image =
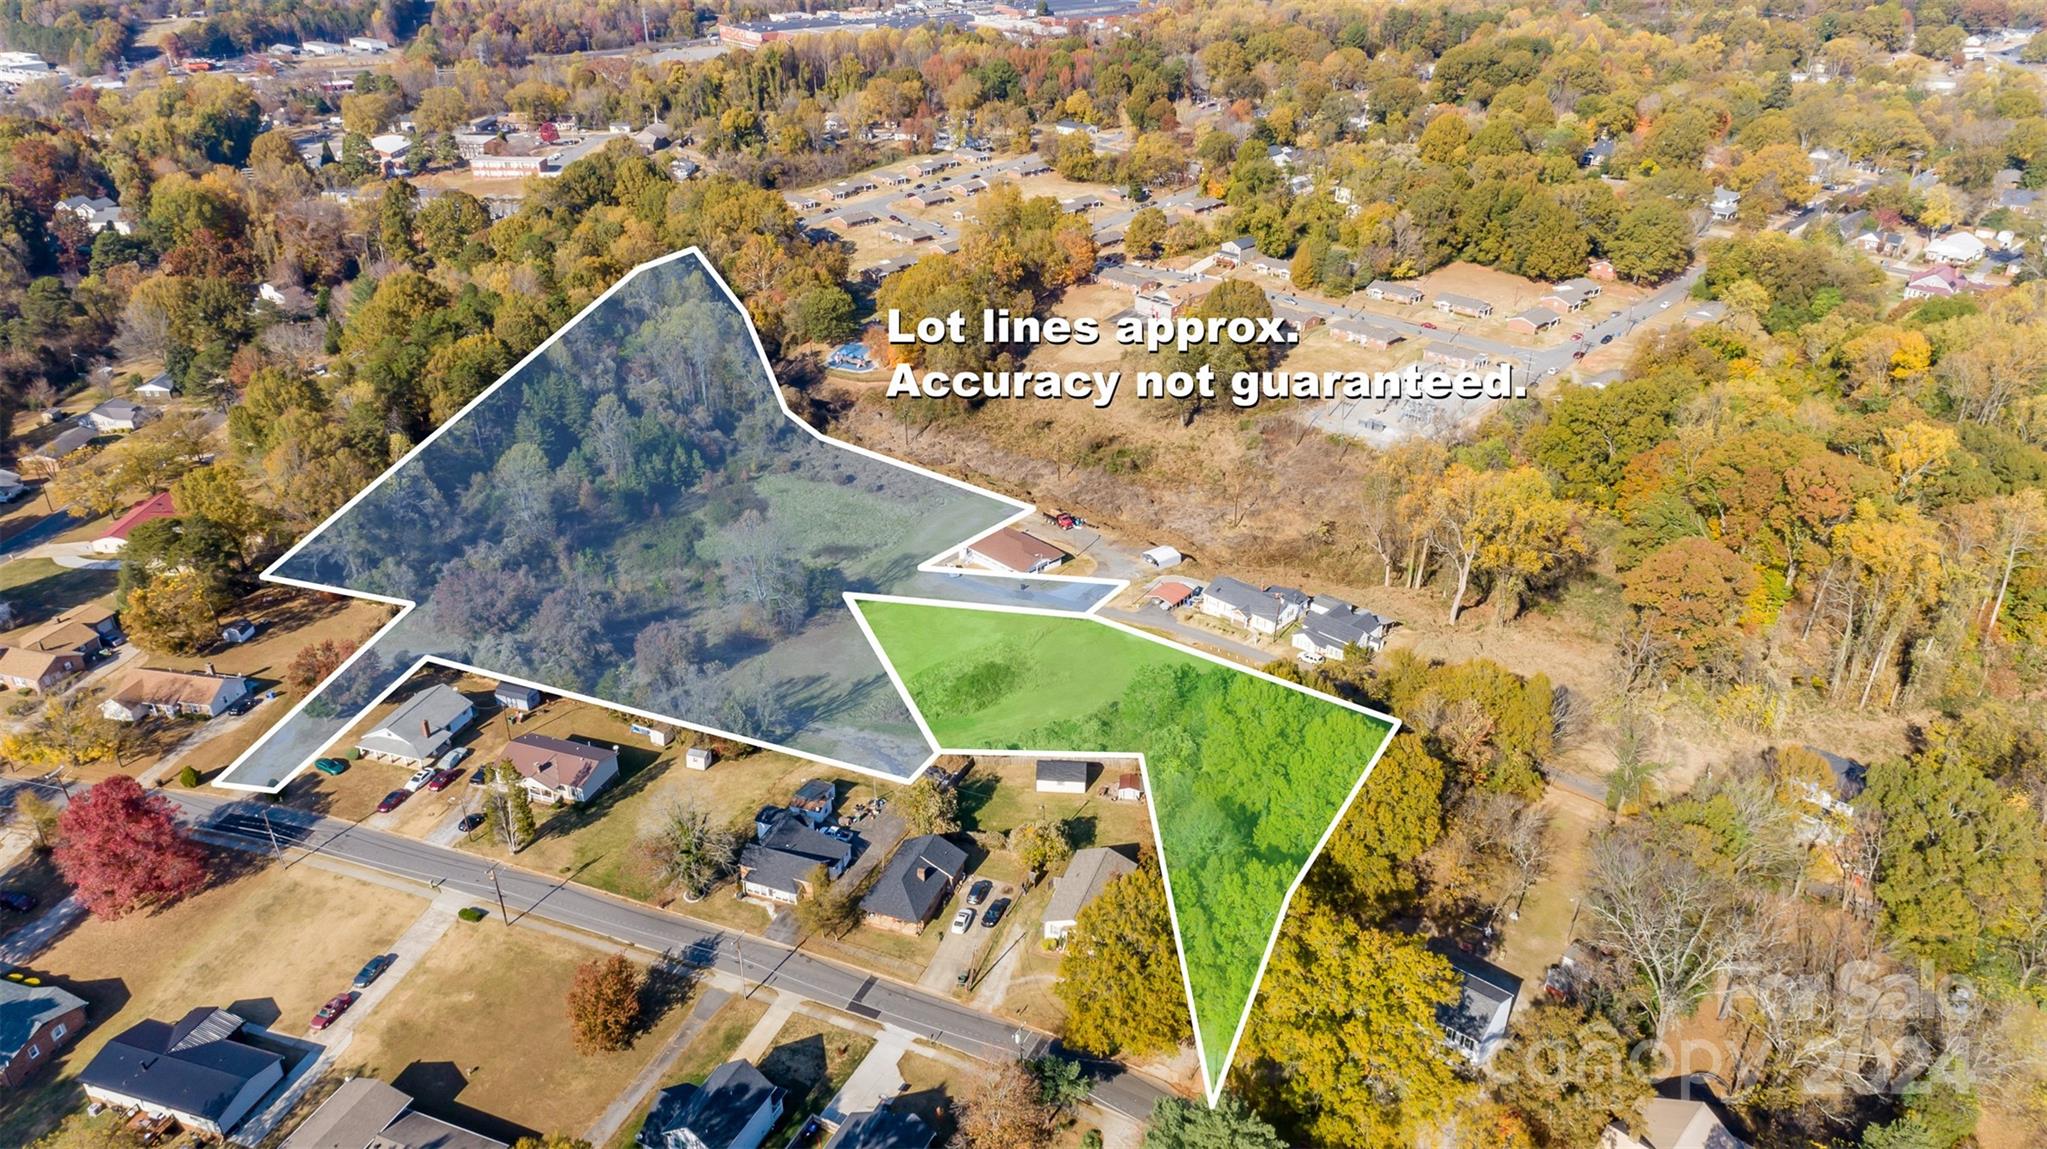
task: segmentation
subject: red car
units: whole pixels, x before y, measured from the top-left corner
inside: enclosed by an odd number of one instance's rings
[[[1582,341],[1583,337],[1583,332],[1573,332],[1570,337],[1572,341]]]
[[[310,1027],[315,1031],[326,1029],[342,1016],[352,1005],[357,996],[352,992],[345,992],[334,997],[322,1006],[310,1021]]]
[[[463,774],[459,768],[442,769],[435,777],[428,782],[425,788],[430,791],[435,792],[443,791]]]
[[[1419,326],[1425,329],[1433,330],[1437,329],[1437,325],[1432,322],[1424,321]]]
[[[388,793],[377,806],[377,813],[387,813],[394,810],[408,799],[412,791],[400,789]]]

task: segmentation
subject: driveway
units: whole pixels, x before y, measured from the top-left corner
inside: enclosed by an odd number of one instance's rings
[[[1098,612],[1100,616],[1150,631],[1162,632],[1183,643],[1221,653],[1255,667],[1261,667],[1277,659],[1285,657],[1285,653],[1267,650],[1217,633],[1181,620],[1175,614],[1157,606],[1133,608],[1105,608]]]
[[[940,945],[918,982],[920,988],[937,993],[948,993],[957,988],[959,975],[971,969],[980,959],[990,940],[990,931],[981,924],[981,916],[988,905],[1001,898],[1017,898],[1020,892],[1010,883],[995,882],[985,902],[973,911],[974,917],[966,932],[956,934],[951,931],[951,917],[966,905],[966,892],[978,880],[969,876],[959,894],[949,905],[942,920],[945,932]],[[995,929],[1004,930],[1011,924],[1007,914]]]

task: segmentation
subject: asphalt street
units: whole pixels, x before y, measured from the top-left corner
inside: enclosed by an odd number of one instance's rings
[[[467,895],[480,907],[496,911],[500,898],[513,921],[528,915],[664,954],[693,966],[709,967],[859,1016],[898,1027],[965,1054],[990,1061],[1042,1055],[1055,1047],[1050,1036],[933,994],[772,943],[556,879],[493,863],[469,854],[252,799],[229,798],[201,792],[165,790],[198,828],[253,849],[303,850]],[[1110,1062],[1088,1061],[1097,1078],[1093,1099],[1104,1107],[1133,1118],[1146,1118],[1165,1089]]]

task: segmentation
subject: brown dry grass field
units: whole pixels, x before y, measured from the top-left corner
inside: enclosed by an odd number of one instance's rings
[[[109,921],[85,917],[36,958],[28,968],[88,1000],[89,1028],[58,1062],[0,1111],[0,1145],[26,1145],[83,1099],[73,1079],[109,1039],[143,1019],[174,1020],[197,1006],[220,1006],[285,1034],[299,1034],[320,1003],[345,988],[365,958],[385,950],[427,905],[418,896],[306,866],[231,873],[202,894],[162,911]],[[231,867],[244,860],[237,854],[219,863]]]
[[[523,1133],[559,1131],[578,1136],[674,1034],[686,1010],[672,1007],[626,1051],[585,1054],[574,1049],[565,1001],[575,969],[596,952],[580,944],[547,933],[486,923],[457,923],[358,1028],[342,1060],[347,1072],[372,1074],[414,1095],[421,1110],[507,1141]]]

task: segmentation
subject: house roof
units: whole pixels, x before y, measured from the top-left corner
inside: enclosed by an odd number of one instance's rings
[[[506,747],[506,757],[521,775],[556,790],[581,787],[606,764],[617,765],[618,750],[589,743],[559,739],[539,734],[526,734],[513,739]]]
[[[906,840],[889,860],[860,904],[863,911],[907,922],[920,922],[927,919],[953,880],[965,871],[966,853],[940,835],[924,835]]]
[[[176,1112],[216,1120],[225,1115],[239,1093],[254,1079],[282,1063],[282,1057],[237,1039],[244,1019],[226,1010],[199,1006],[175,1023],[145,1019],[114,1037],[79,1074],[80,1083]]]
[[[358,740],[358,745],[374,751],[422,759],[436,752],[450,739],[453,723],[470,709],[470,701],[459,692],[444,684],[437,684],[416,695],[395,711],[381,724]]]
[[[284,1142],[281,1149],[503,1149],[505,1144],[411,1110],[412,1096],[372,1077],[355,1077],[343,1083]]]
[[[25,647],[15,647],[0,650],[0,676],[33,681],[39,681],[60,662],[67,660],[76,665],[82,666],[82,657],[75,652],[66,650],[52,651],[33,650]]]
[[[1129,771],[1119,775],[1117,783],[1118,790],[1143,790],[1143,785],[1142,773],[1135,771]]]
[[[797,788],[792,797],[794,803],[806,805],[823,804],[827,809],[838,800],[836,785],[828,779],[815,778],[807,781]]]
[[[656,1141],[667,1133],[687,1131],[705,1146],[731,1145],[758,1111],[780,1098],[783,1092],[746,1061],[729,1061],[714,1069],[700,1087],[681,1083],[659,1093],[641,1133],[644,1140]]]
[[[1744,1143],[1734,1136],[1706,1102],[1653,1096],[1638,1107],[1639,1121],[1639,1140],[1652,1149],[1741,1149]]]
[[[744,881],[795,897],[800,891],[801,885],[821,864],[818,860],[786,851],[749,843],[740,851],[739,864],[745,875]]]
[[[112,398],[104,401],[79,417],[82,422],[98,417],[116,421],[131,421],[139,417],[146,418],[147,409],[131,400],[123,398]]]
[[[1035,777],[1038,782],[1071,783],[1075,782],[1085,785],[1089,777],[1090,763],[1078,760],[1042,759],[1036,762]]]
[[[1169,580],[1160,583],[1151,589],[1148,597],[1155,598],[1169,607],[1177,607],[1193,596],[1193,588],[1182,582]]]
[[[1044,911],[1045,922],[1067,922],[1076,920],[1080,911],[1097,897],[1108,883],[1116,878],[1135,871],[1137,866],[1133,860],[1114,849],[1097,847],[1080,850],[1074,854],[1063,875],[1054,879],[1053,891]]]
[[[1053,545],[1012,527],[1004,527],[970,544],[970,550],[1012,571],[1028,572],[1046,563],[1061,560],[1067,557],[1064,551]]]
[[[888,1110],[878,1110],[852,1116],[846,1120],[825,1144],[824,1149],[929,1149],[934,1139],[932,1129],[916,1115]]]
[[[1473,310],[1489,310],[1492,305],[1488,302],[1478,298],[1449,293],[1438,293],[1436,300],[1439,305],[1443,305],[1453,308]]]
[[[31,986],[0,978],[0,1068],[4,1068],[47,1022],[85,1005],[84,1000],[60,988],[47,985]]]
[[[1204,591],[1204,598],[1221,602],[1248,616],[1278,621],[1280,610],[1280,602],[1271,595],[1250,585],[1226,576],[1219,576],[1208,583]]]
[[[1368,292],[1375,291],[1381,294],[1389,294],[1398,296],[1419,298],[1424,294],[1420,289],[1408,284],[1380,279],[1372,281],[1367,288]]]
[[[24,636],[19,644],[24,648],[47,653],[74,652],[102,638],[101,625],[114,616],[112,612],[96,605],[87,605],[66,613]]]
[[[1263,591],[1283,604],[1291,605],[1301,610],[1306,610],[1313,600],[1306,592],[1298,588],[1280,585],[1268,585]]]
[[[1316,607],[1339,606],[1343,609],[1312,610],[1301,620],[1302,631],[1319,644],[1338,647],[1362,644],[1367,637],[1387,625],[1386,620],[1369,611],[1360,611],[1343,604],[1317,598]]]
[[[1386,344],[1402,341],[1405,335],[1393,329],[1352,319],[1339,319],[1329,324],[1330,328],[1338,333]]]
[[[539,689],[521,684],[508,682],[501,682],[494,688],[493,697],[499,700],[512,699],[531,705],[538,702],[542,693]]]
[[[125,540],[135,527],[147,522],[163,518],[173,517],[177,514],[172,493],[164,490],[130,508],[111,525],[102,538]]]
[[[144,667],[135,670],[112,696],[111,700],[125,705],[192,706],[219,707],[249,692],[249,681],[241,676]]]
[[[809,863],[842,866],[851,861],[854,851],[852,844],[822,832],[787,811],[782,811],[770,820],[768,832],[760,836],[760,845],[807,859]]]
[[[1520,982],[1515,977],[1485,962],[1460,955],[1454,955],[1449,959],[1460,978],[1461,990],[1459,1001],[1453,1004],[1438,1005],[1437,1021],[1447,1030],[1460,1034],[1475,1043],[1482,1040],[1496,1018],[1511,1009]]]
[[[28,457],[60,460],[71,453],[88,445],[99,434],[93,427],[85,425],[77,425],[67,428],[40,447],[34,449]]]

